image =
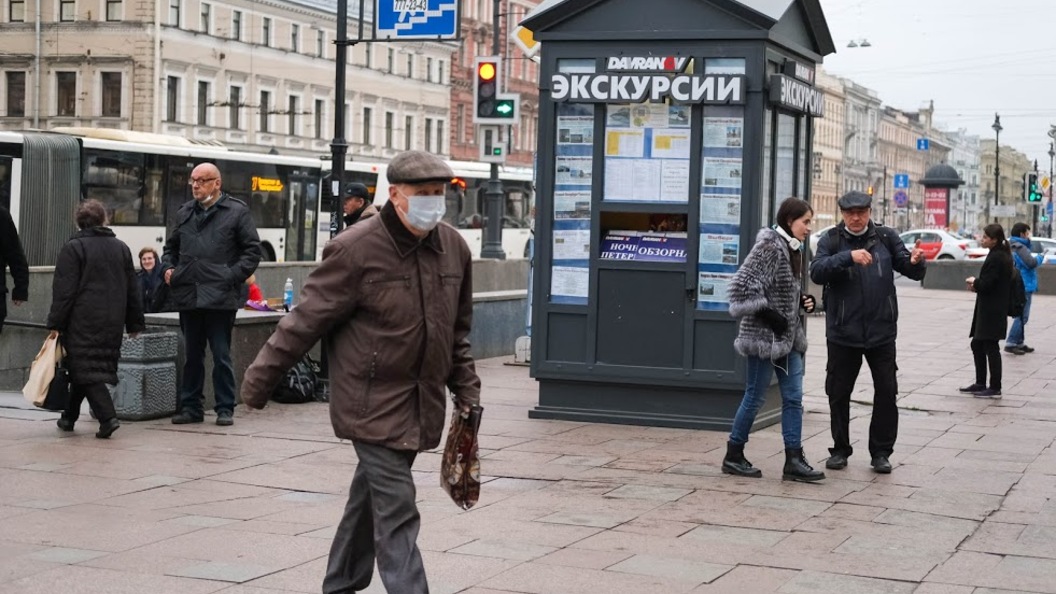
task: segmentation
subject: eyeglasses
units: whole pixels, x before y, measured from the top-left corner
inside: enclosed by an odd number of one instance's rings
[[[190,178],[189,183],[190,186],[203,185],[210,182],[214,181],[219,178],[204,178],[198,179],[194,178]]]

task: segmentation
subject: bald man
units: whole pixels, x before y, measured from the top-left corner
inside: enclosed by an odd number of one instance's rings
[[[242,283],[255,271],[261,258],[259,236],[246,203],[223,192],[220,170],[212,163],[202,163],[192,170],[189,182],[194,199],[182,205],[177,213],[174,227],[166,242],[162,260],[163,279],[169,285],[172,302],[179,312],[186,357],[180,394],[180,411],[171,419],[174,424],[200,423],[204,421],[203,401],[205,348],[207,343],[212,353],[216,425],[232,426],[235,403],[235,378],[230,356],[231,336],[236,313],[244,304],[241,294]]]

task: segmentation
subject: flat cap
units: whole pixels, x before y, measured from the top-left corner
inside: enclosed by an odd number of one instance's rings
[[[841,210],[847,210],[861,208],[871,208],[872,197],[864,192],[856,191],[849,191],[838,199],[838,205]]]
[[[361,198],[368,201],[370,197],[368,188],[364,184],[356,182],[351,182],[345,186],[344,198]]]
[[[454,176],[453,170],[442,160],[429,152],[412,150],[403,152],[399,154],[391,160],[387,169],[387,178],[390,183],[420,183],[436,181],[450,182]]]

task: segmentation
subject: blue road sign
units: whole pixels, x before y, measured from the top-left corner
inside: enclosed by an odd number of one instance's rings
[[[917,140],[917,151],[929,151],[929,139],[925,138],[921,138]]]
[[[909,174],[894,174],[894,189],[909,189]]]
[[[458,0],[375,0],[376,32],[377,39],[404,40],[429,39],[459,39],[459,27]]]
[[[893,198],[896,205],[901,208],[905,206],[908,202],[908,196],[906,192],[901,190],[899,190],[894,193]]]
[[[1046,208],[1048,216],[1052,217],[1053,215],[1054,210],[1053,205],[1053,201],[1050,199],[1047,203]]]

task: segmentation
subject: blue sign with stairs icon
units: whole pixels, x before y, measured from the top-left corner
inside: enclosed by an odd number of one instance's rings
[[[459,27],[458,0],[376,0],[376,34],[378,39],[401,40],[432,39],[457,39],[459,35]]]

